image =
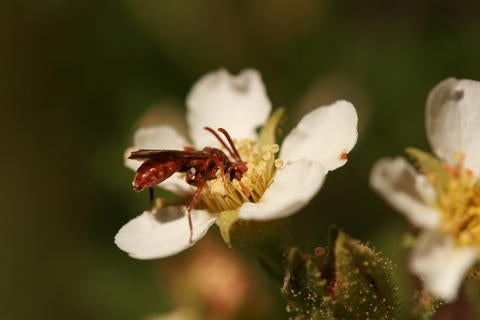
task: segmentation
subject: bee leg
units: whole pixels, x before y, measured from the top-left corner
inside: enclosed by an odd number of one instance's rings
[[[186,209],[187,210],[187,214],[189,227],[189,232],[190,230],[189,237],[189,244],[192,244],[193,242],[193,229],[191,215],[191,207],[190,209],[188,205]]]
[[[149,189],[149,206],[148,211],[151,212],[153,211],[155,197],[154,196],[154,189],[151,187],[147,189]]]
[[[188,203],[186,207],[187,213],[188,221],[190,232],[189,239],[189,243],[192,244],[193,242],[193,229],[191,215],[191,211],[196,204],[198,202],[201,191],[203,187],[203,183],[202,183],[198,185],[196,190],[195,191],[189,204]]]

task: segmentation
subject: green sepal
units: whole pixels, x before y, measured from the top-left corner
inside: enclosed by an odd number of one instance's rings
[[[327,285],[327,281],[321,271],[326,263],[325,256],[320,255],[304,254],[297,248],[293,247],[288,250],[287,257],[287,268],[282,291],[287,300],[287,311],[296,315],[295,319],[322,319],[335,320],[331,311],[330,300],[326,291]]]
[[[286,108],[279,108],[274,111],[270,117],[261,129],[259,135],[259,145],[270,145],[276,143],[276,134],[278,125],[283,118],[284,113]]]
[[[295,319],[340,319],[344,320],[355,319],[380,319],[385,320],[398,318],[398,307],[397,288],[392,279],[393,264],[365,245],[335,228],[331,230],[329,243],[327,250],[318,248],[316,254],[304,254],[297,248],[291,248],[288,253],[287,260],[287,268],[282,291],[287,300],[289,311],[295,314]]]
[[[394,268],[392,263],[375,251],[344,233],[339,232],[335,246],[335,267],[336,275],[334,289],[332,293],[336,302],[335,314],[340,319],[395,319],[398,311],[398,289],[391,276]]]
[[[437,193],[440,194],[447,190],[451,178],[445,170],[444,165],[440,160],[431,154],[415,148],[407,148],[406,153],[414,160],[416,165],[421,172],[427,177]]]
[[[220,230],[221,235],[225,243],[230,247],[231,247],[231,231],[236,222],[239,220],[238,215],[238,210],[230,210],[228,211],[224,211],[220,213],[216,221],[216,223]]]
[[[425,290],[420,291],[416,291],[411,302],[412,306],[410,313],[408,315],[408,320],[430,320],[436,312],[443,302],[439,299],[435,298]]]

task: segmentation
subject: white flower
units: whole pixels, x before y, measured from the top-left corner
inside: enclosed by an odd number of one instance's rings
[[[306,205],[321,187],[327,172],[342,166],[347,162],[346,156],[357,141],[357,114],[351,103],[344,101],[339,101],[330,106],[320,107],[307,114],[285,139],[281,148],[268,138],[270,129],[272,138],[276,123],[275,114],[268,120],[272,108],[259,73],[254,70],[244,70],[237,76],[233,76],[223,69],[203,76],[193,87],[187,98],[187,119],[193,147],[200,150],[205,146],[219,147],[219,143],[204,127],[225,128],[234,140],[242,159],[247,161],[248,170],[240,181],[220,178],[208,181],[201,193],[202,209],[194,208],[191,212],[193,227],[192,242],[198,241],[215,221],[222,227],[222,220],[235,219],[269,220],[289,216]],[[134,258],[151,259],[172,255],[193,245],[189,241],[189,229],[184,207],[168,207],[159,208],[155,214],[146,212],[135,218],[122,227],[115,237],[115,243]],[[138,149],[182,149],[190,143],[170,126],[142,128],[135,133],[134,146],[126,151]],[[158,186],[183,195],[193,192],[193,187],[185,182],[184,174],[176,173]],[[126,165],[136,170],[141,163],[126,159]],[[266,123],[265,130],[258,135],[256,129]]]
[[[436,296],[450,301],[456,298],[457,292],[466,272],[478,259],[478,252],[480,245],[480,82],[450,78],[439,83],[428,95],[426,110],[426,130],[433,152],[438,158],[414,149],[407,151],[417,162],[422,173],[418,173],[404,158],[380,159],[373,167],[370,178],[371,186],[385,198],[391,205],[404,214],[415,225],[421,229],[421,233],[411,253],[409,265],[412,272],[423,278],[427,290]]]

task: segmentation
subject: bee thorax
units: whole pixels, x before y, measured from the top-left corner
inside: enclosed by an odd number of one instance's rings
[[[260,145],[253,141],[245,139],[240,141],[236,144],[239,153],[242,159],[247,161],[239,161],[231,163],[223,170],[216,171],[216,178],[208,181],[202,191],[201,196],[202,201],[211,212],[219,212],[227,210],[233,210],[241,206],[245,202],[256,202],[260,200],[264,192],[271,184],[276,167],[275,160],[275,155],[279,150],[278,145]]]

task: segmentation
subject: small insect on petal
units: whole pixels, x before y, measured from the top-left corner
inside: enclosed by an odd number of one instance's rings
[[[340,159],[343,160],[348,160],[348,153],[346,152],[342,152],[340,156]]]
[[[202,190],[210,184],[210,188],[215,188],[215,192],[221,194],[225,194],[224,178],[241,180],[242,176],[248,169],[246,163],[241,158],[229,133],[224,128],[218,128],[217,131],[223,134],[226,141],[214,130],[208,126],[204,128],[215,136],[215,137],[228,152],[231,158],[220,149],[210,147],[206,147],[201,150],[196,150],[186,146],[184,150],[168,150],[142,149],[131,152],[129,159],[135,159],[143,162],[136,172],[132,184],[135,191],[140,192],[147,188],[149,189],[150,209],[153,208],[154,200],[153,187],[161,183],[177,172],[185,173],[186,182],[196,188],[190,201],[186,206],[190,233],[190,238],[189,243],[192,243],[193,233],[191,215],[191,211],[200,199]],[[223,182],[214,183],[220,176]]]

